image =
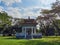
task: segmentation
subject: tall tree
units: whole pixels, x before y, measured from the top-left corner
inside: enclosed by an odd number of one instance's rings
[[[60,1],[56,0],[56,2],[52,4],[52,10],[51,8],[50,13],[57,14],[55,15],[60,16]]]
[[[1,25],[6,24],[11,25],[11,21],[10,18],[12,17],[8,16],[8,14],[4,11],[2,12],[0,12],[0,21]]]
[[[52,4],[51,10],[44,9],[40,12],[45,16],[48,17],[49,15],[50,20],[48,21],[52,22],[52,24],[57,28],[55,29],[60,30],[56,21],[56,17],[59,16],[60,16],[60,1],[56,0],[56,2]],[[60,32],[60,31],[59,31],[59,32]]]
[[[3,11],[1,12],[0,13],[0,33],[4,33],[2,32],[8,28],[8,26],[12,25],[11,24],[11,19],[10,21],[11,16],[7,16],[9,15],[4,11]],[[2,28],[2,29],[1,30],[1,28]]]
[[[41,23],[41,21],[43,19],[43,21],[49,22],[47,24],[48,25],[48,28],[50,25],[51,24],[56,27],[55,27],[57,30],[60,30],[56,21],[56,18],[57,16],[60,16],[60,1],[56,0],[56,2],[52,4],[51,10],[48,10],[48,9],[43,9],[41,10],[41,14],[45,17],[46,17],[46,19],[48,19],[46,20],[44,18],[41,19],[41,18],[39,18],[40,20],[39,22],[41,25],[39,26],[44,27],[46,29],[45,27],[47,27],[46,25],[43,26],[43,24],[42,24],[43,22]],[[45,31],[46,32],[46,30]],[[48,21],[47,20],[48,20]],[[45,26],[45,27],[44,26]],[[59,31],[60,32],[60,31]]]

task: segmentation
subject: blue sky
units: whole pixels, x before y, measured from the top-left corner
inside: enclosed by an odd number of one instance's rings
[[[35,18],[40,15],[41,8],[42,9],[51,9],[51,4],[57,0],[0,0],[0,11],[5,11],[9,14],[7,15],[18,18],[27,18],[29,15],[31,18]]]

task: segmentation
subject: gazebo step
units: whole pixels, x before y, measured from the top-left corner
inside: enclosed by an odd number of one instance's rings
[[[28,39],[31,39],[33,37],[30,35],[26,35],[27,40]]]

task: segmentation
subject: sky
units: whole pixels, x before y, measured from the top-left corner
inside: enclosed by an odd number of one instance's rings
[[[41,8],[42,9],[51,9],[51,4],[55,2],[57,0],[0,0],[0,12],[3,11],[7,12],[9,16],[11,16],[15,18],[27,18],[29,15],[31,18],[35,18],[40,15]]]

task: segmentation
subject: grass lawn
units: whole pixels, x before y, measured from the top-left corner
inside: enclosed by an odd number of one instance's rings
[[[60,36],[55,37],[57,36],[52,36],[50,37],[45,37],[38,39],[16,39],[12,37],[0,37],[0,45],[60,45]]]

